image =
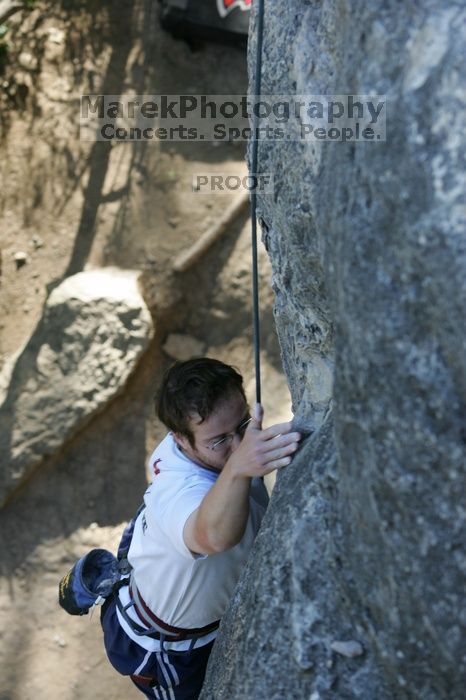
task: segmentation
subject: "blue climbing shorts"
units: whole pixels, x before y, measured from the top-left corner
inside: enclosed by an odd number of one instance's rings
[[[200,694],[205,675],[207,664],[213,645],[213,640],[205,645],[190,651],[175,653],[165,650],[151,652],[140,646],[127,635],[119,623],[116,611],[116,600],[114,595],[103,604],[101,622],[104,634],[104,642],[107,655],[112,665],[120,674],[129,676],[136,687],[149,698],[161,700],[197,700]]]

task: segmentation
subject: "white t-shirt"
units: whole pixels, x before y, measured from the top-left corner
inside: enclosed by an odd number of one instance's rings
[[[149,464],[153,482],[144,495],[145,508],[137,519],[128,558],[133,570],[134,580],[143,599],[156,616],[169,625],[182,628],[196,628],[203,627],[221,618],[224,613],[248,556],[266,509],[250,496],[250,513],[244,536],[236,546],[222,553],[207,556],[195,554],[188,549],[183,540],[183,529],[188,518],[198,507],[206,494],[218,478],[218,474],[202,467],[185,456],[176,444],[170,432],[152,454]],[[155,640],[137,636],[133,634],[129,635],[142,646],[153,649]],[[128,594],[127,587],[123,587],[120,592],[121,601],[126,604]],[[205,644],[216,636],[214,631],[198,641]],[[129,634],[128,625],[123,624],[124,629]],[[184,647],[184,643],[176,643],[177,647]]]

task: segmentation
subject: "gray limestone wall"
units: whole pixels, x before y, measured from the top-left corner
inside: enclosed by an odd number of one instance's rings
[[[313,428],[292,464],[279,476],[264,525],[226,617],[209,666],[202,700],[270,699],[459,700],[465,697],[466,679],[466,502],[466,154],[464,128],[466,113],[466,9],[463,2],[433,0],[423,3],[350,0],[265,2],[263,95],[387,94],[387,140],[375,143],[260,141],[259,171],[275,174],[275,195],[259,198],[264,240],[272,262],[276,322],[297,421]],[[256,24],[252,19],[249,66],[253,72]]]

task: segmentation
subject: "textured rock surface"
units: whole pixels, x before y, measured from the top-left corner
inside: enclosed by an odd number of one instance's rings
[[[203,698],[328,698],[461,700],[466,684],[464,589],[466,580],[466,510],[463,497],[466,466],[466,275],[465,142],[463,126],[466,111],[464,46],[466,37],[466,12],[462,4],[437,0],[425,4],[348,1],[266,3],[263,93],[274,94],[388,94],[387,144],[295,143],[261,143],[261,170],[275,173],[275,197],[259,202],[266,227],[264,238],[273,263],[277,321],[285,364],[298,417],[318,427],[290,468],[280,476],[263,531],[228,614],[208,671]],[[333,642],[359,641],[365,654],[351,658],[331,651]],[[334,382],[332,415],[322,422]]]
[[[108,268],[80,273],[68,278],[50,294],[40,323],[26,346],[10,366],[4,369],[0,384],[0,451],[1,455],[0,488],[0,503],[6,498],[43,458],[52,454],[120,391],[149,342],[153,332],[151,316],[138,289],[137,277],[139,273]]]
[[[308,438],[290,467],[283,474],[274,490],[273,501],[256,542],[249,564],[222,625],[210,664],[210,675],[202,695],[203,700],[228,700],[232,698],[252,698],[278,700],[285,698],[365,698],[372,700],[391,700],[392,696],[385,687],[370,648],[370,639],[363,624],[364,614],[348,597],[341,574],[341,534],[338,522],[338,470],[334,447],[332,422],[329,418],[312,438]],[[355,658],[345,657],[331,649],[335,640],[356,641],[367,651]]]

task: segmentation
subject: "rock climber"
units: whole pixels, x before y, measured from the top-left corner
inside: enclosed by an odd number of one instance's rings
[[[242,376],[232,367],[212,358],[200,358],[177,363],[166,373],[157,401],[158,417],[169,431],[150,457],[152,483],[145,492],[143,505],[130,526],[131,539],[127,557],[131,569],[115,594],[105,601],[101,618],[107,655],[114,667],[132,681],[147,697],[174,700],[195,700],[200,694],[208,660],[219,625],[251,548],[265,510],[267,495],[261,477],[289,464],[301,437],[288,422],[262,429],[263,409],[256,403],[251,417],[245,396]]]

